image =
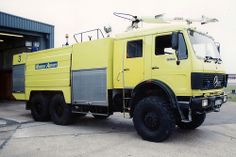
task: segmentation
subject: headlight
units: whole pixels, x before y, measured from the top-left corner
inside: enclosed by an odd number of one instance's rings
[[[202,107],[204,107],[208,106],[208,101],[209,100],[205,99],[203,100],[202,101]]]

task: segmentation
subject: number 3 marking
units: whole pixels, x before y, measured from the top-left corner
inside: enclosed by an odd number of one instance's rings
[[[19,55],[18,58],[18,62],[21,62],[21,55]]]

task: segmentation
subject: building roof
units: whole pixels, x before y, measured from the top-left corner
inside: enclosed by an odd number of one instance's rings
[[[45,33],[50,33],[54,32],[54,26],[49,24],[43,23],[38,21],[32,20],[17,16],[2,12],[0,12],[0,26],[3,27],[16,29],[32,31],[36,32]]]

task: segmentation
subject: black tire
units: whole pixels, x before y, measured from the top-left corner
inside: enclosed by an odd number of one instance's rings
[[[65,103],[64,96],[60,94],[55,94],[57,95],[54,95],[50,103],[50,112],[51,118],[54,123],[58,125],[67,125],[71,123],[72,123],[72,121],[73,115],[71,110],[71,106]]]
[[[108,118],[110,116],[98,115],[94,115],[93,113],[93,117],[96,119],[103,120]]]
[[[30,101],[31,114],[34,120],[36,121],[40,121],[45,122],[43,121],[48,121],[50,120],[49,107],[49,100],[41,94],[37,94],[33,95]]]
[[[163,141],[169,137],[172,133],[175,128],[175,122],[174,117],[169,105],[166,101],[159,97],[155,96],[152,96],[145,98],[138,102],[137,106],[135,107],[134,112],[133,120],[134,126],[138,134],[145,140],[156,142],[160,142]]]
[[[195,129],[201,125],[204,121],[206,117],[206,114],[204,113],[202,114],[193,114],[192,117],[192,121],[188,123],[179,122],[178,121],[177,126],[182,129],[191,130]]]

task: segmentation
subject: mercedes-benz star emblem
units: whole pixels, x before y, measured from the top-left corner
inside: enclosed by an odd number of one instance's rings
[[[218,81],[218,76],[215,76],[213,81],[214,87],[217,87],[218,85],[219,79]]]

